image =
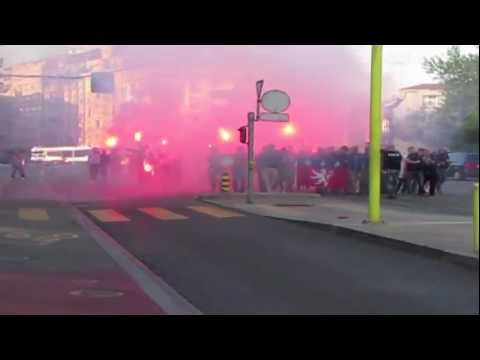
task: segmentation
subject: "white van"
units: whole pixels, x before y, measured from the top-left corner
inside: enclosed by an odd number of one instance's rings
[[[31,161],[34,162],[62,163],[83,163],[88,161],[88,157],[91,151],[91,147],[87,146],[66,146],[62,147],[33,147],[31,150]]]

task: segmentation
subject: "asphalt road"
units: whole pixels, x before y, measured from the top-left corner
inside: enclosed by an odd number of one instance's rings
[[[164,313],[129,277],[80,225],[74,222],[65,209],[55,202],[22,200],[0,200],[0,315],[13,314],[44,315],[126,315],[159,314]]]
[[[192,210],[189,206],[207,205],[197,202],[192,196],[139,201],[79,204],[79,208],[95,221],[98,225],[196,307],[204,314],[478,314],[478,268],[473,269],[368,241],[331,233],[310,226],[251,215],[217,218],[223,212],[217,208],[209,214]],[[108,209],[122,215],[119,222],[102,222],[88,210]],[[137,210],[146,207],[162,208],[184,217],[180,218],[162,210],[161,214],[170,220],[156,218]]]

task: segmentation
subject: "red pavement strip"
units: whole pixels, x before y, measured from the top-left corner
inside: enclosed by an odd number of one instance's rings
[[[82,273],[32,272],[19,272],[15,273],[0,273],[0,315],[161,315],[166,314],[153,302],[125,275],[119,272]]]

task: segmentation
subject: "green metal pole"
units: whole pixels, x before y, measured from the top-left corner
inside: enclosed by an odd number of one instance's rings
[[[368,214],[369,222],[378,224],[381,220],[380,201],[380,195],[381,157],[380,159],[382,128],[382,45],[372,45],[371,68],[371,83],[370,106],[370,133],[369,156],[369,205]]]
[[[479,251],[479,183],[475,183],[473,186],[473,245],[474,251]]]

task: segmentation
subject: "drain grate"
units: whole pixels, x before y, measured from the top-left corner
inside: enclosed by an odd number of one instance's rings
[[[278,204],[275,204],[275,206],[280,207],[310,207],[314,206],[312,204],[298,203],[282,203]]]
[[[74,290],[70,292],[70,295],[79,297],[100,298],[115,298],[123,296],[124,294],[123,292],[115,290],[95,289],[77,289],[79,290]]]

